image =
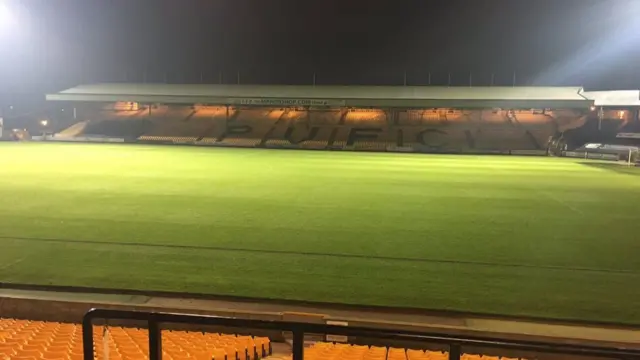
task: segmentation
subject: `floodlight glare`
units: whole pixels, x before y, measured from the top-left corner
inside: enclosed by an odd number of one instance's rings
[[[48,124],[48,120],[41,120],[40,123],[41,125],[46,127]]]
[[[0,2],[0,28],[4,31],[6,31],[12,28],[17,22],[17,20],[15,16],[7,6],[4,2]]]

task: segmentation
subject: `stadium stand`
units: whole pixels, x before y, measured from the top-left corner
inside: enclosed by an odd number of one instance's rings
[[[418,147],[437,148],[449,147],[450,145],[447,140],[448,132],[442,129],[430,129],[426,130],[422,127],[413,126],[415,127],[406,127],[398,128],[398,139],[397,146],[405,147],[409,147],[413,149],[418,149]]]
[[[135,119],[131,120],[111,120],[91,121],[87,123],[82,132],[81,135],[88,136],[98,136],[120,138],[125,138],[136,139],[147,131],[147,129],[151,128],[151,122],[147,119]]]
[[[164,141],[183,142],[194,141],[206,137],[211,137],[215,138],[215,130],[219,129],[223,123],[222,120],[226,115],[226,109],[221,107],[198,107],[193,109],[190,107],[180,107],[174,108],[166,106],[159,109],[154,109],[153,118],[154,127],[139,137],[139,140],[148,141]]]
[[[532,143],[529,138],[528,138],[524,129],[513,126],[501,126],[499,127],[489,126],[478,128],[474,134],[476,148],[482,150],[495,150],[499,151],[518,150],[535,150],[540,148]]]
[[[434,351],[388,347],[367,346],[343,344],[327,343],[318,342],[305,349],[305,360],[448,360],[449,356],[448,352]],[[497,360],[502,359],[507,360],[510,358],[502,357],[483,356],[472,354],[462,354],[461,359],[466,360]]]
[[[309,111],[310,125],[337,125],[339,124],[342,113],[340,110],[312,109]]]
[[[387,123],[386,116],[384,112],[380,110],[369,109],[365,109],[361,110],[356,109],[347,112],[344,119],[344,123],[347,125],[353,125],[360,126],[364,124],[368,126],[385,126]]]
[[[545,112],[545,116],[549,118],[551,122],[555,124],[558,132],[562,132],[568,130],[577,128],[584,125],[589,116],[578,112],[573,111],[561,110],[550,110],[552,111]]]
[[[73,324],[0,318],[0,360],[83,360],[81,326]],[[183,331],[174,331],[164,330],[163,359],[181,359],[212,360],[222,359],[255,360],[268,356],[271,352],[271,344],[269,338]],[[148,337],[146,329],[115,327],[108,327],[107,341],[104,340],[104,327],[94,326],[94,350],[97,358],[103,359],[104,354],[109,353],[109,359],[118,360],[148,359]]]
[[[236,116],[227,123],[225,130],[219,137],[218,142],[223,145],[239,146],[244,147],[253,147],[263,143],[266,136],[282,118],[285,115],[283,110],[269,109],[241,109],[236,111]]]
[[[266,146],[276,146],[295,147],[318,149],[322,149],[326,147],[331,139],[336,128],[327,126],[311,126],[306,123],[298,122],[293,118],[287,123],[280,125],[270,134],[268,139],[264,142]]]
[[[83,360],[82,327],[76,324],[0,318],[0,360]],[[184,359],[205,360],[230,359],[243,360],[258,360],[269,356],[272,352],[271,339],[264,337],[240,336],[206,332],[163,330],[163,359],[173,360]],[[422,350],[388,347],[353,345],[336,343],[316,342],[304,350],[306,360],[448,360],[448,352]],[[112,326],[107,327],[94,325],[94,353],[97,359],[104,359],[105,355],[112,360],[140,360],[148,358],[148,334],[146,329]],[[471,354],[463,354],[461,360],[485,360],[489,358]]]
[[[280,108],[252,109],[230,108],[228,121],[225,107],[164,107],[155,108],[152,116],[138,114],[98,121],[82,121],[56,134],[61,137],[84,136],[108,136],[129,138],[144,131],[137,139],[146,142],[177,143],[247,147],[294,147],[320,149],[329,147],[333,149],[385,151],[391,148],[404,147],[420,152],[441,151],[458,152],[479,151],[542,150],[559,129],[566,131],[585,126],[587,117],[572,112],[536,113],[529,111],[490,111],[439,109],[414,110],[399,112],[396,124],[388,120],[385,112],[369,109],[343,112],[321,110],[315,111]],[[607,127],[615,123],[616,130],[627,125],[615,118]],[[594,133],[593,125],[586,126],[586,133]]]
[[[65,129],[57,133],[58,136],[92,136],[111,137],[135,139],[153,127],[152,120],[145,116],[145,112],[141,110],[131,111],[123,111],[87,110],[83,118],[84,120]]]
[[[576,148],[586,143],[614,139],[617,132],[637,132],[638,123],[639,91],[588,92],[580,88],[540,87],[443,88],[439,87],[372,87],[208,85],[130,84],[100,84],[80,86],[47,96],[48,100],[78,103],[104,103],[98,114],[90,111],[57,135],[62,138],[89,136],[117,137],[149,142],[250,147],[273,147],[354,150],[437,152],[495,152],[534,151],[544,155],[550,143],[558,144],[559,139],[570,148]]]
[[[491,111],[483,110],[479,112],[479,121],[482,122],[492,124],[505,124],[510,122],[507,115],[508,111],[499,110]]]
[[[64,137],[73,137],[82,135],[85,131],[86,126],[87,128],[88,121],[81,121],[81,122],[74,124],[71,126],[57,133],[57,135]]]

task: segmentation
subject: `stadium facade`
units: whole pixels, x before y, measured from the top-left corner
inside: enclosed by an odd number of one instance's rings
[[[593,142],[634,147],[640,140],[640,91],[602,91],[588,92],[579,87],[470,87],[304,86],[204,85],[144,84],[95,84],[77,86],[45,97],[60,110],[51,112],[47,126],[40,127],[47,140],[76,141],[142,142],[218,146],[419,152],[476,153],[511,153],[546,154],[553,150],[572,150]]]

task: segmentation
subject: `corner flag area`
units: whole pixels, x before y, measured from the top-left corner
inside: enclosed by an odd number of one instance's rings
[[[577,159],[505,156],[434,155],[121,145],[45,143],[0,143],[0,282],[154,290],[264,298],[475,312],[480,313],[640,324],[639,295],[640,274],[639,169],[615,164]]]

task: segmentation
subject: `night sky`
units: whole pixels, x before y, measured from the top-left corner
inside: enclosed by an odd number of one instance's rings
[[[580,85],[591,89],[640,88],[640,0],[449,0],[443,1],[311,0],[4,0],[18,21],[3,27],[0,39],[3,57],[0,61],[0,87],[2,91],[44,92],[80,83],[109,81],[195,83],[236,82],[239,71],[241,83],[311,84],[315,72],[317,84],[356,84],[403,85],[405,71],[408,85],[448,85],[465,85],[490,85],[512,85],[514,71],[518,85]]]

